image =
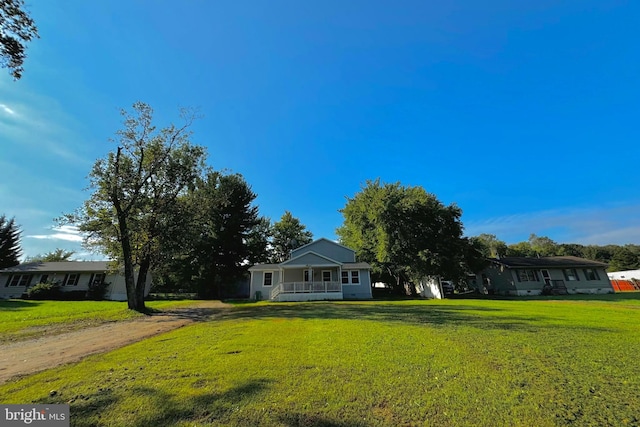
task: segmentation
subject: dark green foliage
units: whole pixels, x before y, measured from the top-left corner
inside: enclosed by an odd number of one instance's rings
[[[110,283],[104,282],[97,282],[93,281],[95,282],[90,283],[86,292],[86,299],[98,301],[103,300],[107,289]]]
[[[75,254],[75,251],[67,251],[63,249],[58,248],[53,251],[47,253],[43,255],[39,254],[33,257],[27,257],[26,262],[54,262],[71,261],[71,257]]]
[[[189,197],[194,217],[192,228],[195,232],[189,245],[188,255],[183,261],[188,259],[192,266],[191,274],[198,283],[198,292],[201,297],[209,298],[214,297],[219,298],[231,292],[233,285],[245,278],[249,263],[262,257],[266,246],[266,240],[261,240],[260,236],[264,226],[264,219],[259,217],[258,208],[253,205],[256,196],[240,174],[225,175],[211,171],[204,180],[199,180],[196,188]]]
[[[205,149],[190,143],[190,127],[196,117],[190,111],[183,111],[181,117],[184,123],[179,127],[172,124],[159,131],[153,123],[153,109],[146,104],[138,102],[133,105],[133,114],[123,110],[124,128],[116,132],[118,147],[105,157],[96,161],[89,175],[92,194],[79,211],[63,218],[62,222],[78,225],[80,230],[85,233],[85,245],[106,254],[123,266],[129,308],[144,312],[144,291],[148,271],[172,258],[180,245],[189,235],[189,218],[180,199],[194,185],[204,169]],[[139,273],[136,281],[133,274],[136,269]]]
[[[5,215],[0,215],[0,269],[8,268],[19,264],[19,257],[21,256],[20,239],[20,232],[14,218],[7,219]]]
[[[0,66],[8,68],[13,77],[17,80],[22,76],[23,68],[23,63],[26,57],[25,50],[25,43],[39,37],[36,25],[30,16],[24,9],[24,0],[0,0]]]
[[[34,286],[30,288],[26,292],[26,298],[33,300],[60,300],[62,292],[61,291],[59,285],[52,283],[39,283]]]
[[[496,235],[483,233],[478,236],[471,237],[469,240],[472,246],[476,248],[483,256],[489,258],[489,257],[506,256],[508,250],[507,246],[505,242],[497,239]]]
[[[369,262],[373,268],[373,281],[380,281],[392,284],[399,291],[411,288],[410,283],[431,275],[438,275],[451,279],[457,279],[464,276],[469,270],[468,264],[482,259],[481,252],[462,236],[461,210],[455,205],[444,206],[433,194],[428,193],[421,187],[404,187],[400,183],[384,184],[377,180],[367,182],[360,192],[348,200],[346,205],[341,211],[344,217],[344,223],[337,231],[341,243],[356,250],[359,260]]]
[[[313,234],[301,223],[299,219],[294,217],[289,210],[285,212],[279,221],[273,224],[271,231],[271,262],[276,263],[280,263],[288,259],[289,255],[292,250],[309,243],[313,241]]]

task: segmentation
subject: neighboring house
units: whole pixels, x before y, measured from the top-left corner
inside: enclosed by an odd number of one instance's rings
[[[607,274],[611,282],[613,287],[616,292],[635,291],[640,291],[640,270],[628,270],[624,271],[611,272]]]
[[[555,257],[517,257],[489,258],[490,265],[482,271],[476,275],[475,286],[479,291],[504,295],[540,295],[545,287],[552,293],[559,294],[592,293],[590,294],[613,293],[614,291],[606,272],[607,264],[571,256],[559,256]]]
[[[251,273],[250,290],[252,298],[279,301],[337,300],[348,299],[368,299],[372,298],[370,274],[370,265],[363,262],[356,262],[355,251],[325,238],[322,238],[291,251],[290,259],[278,264],[257,264],[248,269]]]
[[[444,294],[440,277],[438,276],[427,276],[415,284],[416,290],[419,295],[426,298],[435,299],[440,299],[444,298]]]
[[[107,283],[104,299],[119,301],[127,301],[126,288],[123,274],[109,272],[109,261],[67,261],[65,262],[43,262],[27,263],[6,269],[0,270],[0,298],[19,298],[28,288],[42,282],[58,283],[62,292],[77,291],[85,291],[89,289],[89,284]],[[148,295],[151,283],[151,274],[148,274],[145,292],[145,296]]]

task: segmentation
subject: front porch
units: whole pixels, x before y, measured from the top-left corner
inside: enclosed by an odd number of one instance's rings
[[[342,284],[340,282],[330,281],[315,282],[307,281],[301,282],[280,282],[271,290],[270,297],[271,301],[301,301],[324,300],[343,300]]]

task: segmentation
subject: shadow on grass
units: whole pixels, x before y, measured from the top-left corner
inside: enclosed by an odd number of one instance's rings
[[[287,318],[310,319],[363,320],[412,324],[416,325],[445,326],[455,325],[476,327],[480,329],[515,330],[526,332],[541,332],[556,328],[574,328],[586,331],[611,332],[612,328],[596,327],[580,324],[572,325],[570,320],[558,319],[536,312],[518,314],[515,310],[475,305],[442,305],[430,304],[426,301],[411,301],[396,303],[376,301],[378,302],[350,302],[340,303],[324,302],[302,303],[276,303],[260,305],[246,304],[221,313],[217,318],[228,319],[266,319]]]
[[[9,300],[7,301],[0,301],[0,310],[15,310],[30,309],[42,304],[42,302],[37,301],[15,300]]]
[[[333,420],[314,414],[290,413],[278,415],[278,422],[289,427],[366,427],[367,423]]]
[[[227,308],[212,308],[190,307],[189,308],[169,309],[158,310],[156,309],[146,309],[145,314],[149,316],[160,317],[181,318],[196,321],[206,321],[227,310]]]
[[[541,296],[537,295],[525,296],[511,296],[489,295],[485,295],[474,293],[463,294],[450,297],[450,299],[479,300],[521,301],[597,301],[610,302],[636,300],[640,300],[640,291],[626,292],[604,294],[578,294]]]
[[[110,388],[100,388],[94,394],[74,396],[70,401],[62,395],[41,400],[35,403],[49,404],[56,403],[69,403],[72,426],[125,425],[133,427],[172,426],[180,422],[192,425],[214,425],[220,422],[228,422],[231,415],[236,412],[245,401],[266,390],[271,381],[265,380],[253,380],[220,393],[210,392],[194,395],[177,395],[153,388],[136,386],[122,392],[129,399],[136,399],[133,404],[140,407],[139,412],[122,412],[120,417],[112,412],[106,417],[104,412],[116,410],[119,405],[128,406],[118,392]]]

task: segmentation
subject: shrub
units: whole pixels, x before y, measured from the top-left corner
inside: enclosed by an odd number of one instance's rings
[[[26,291],[26,298],[34,300],[56,300],[60,299],[61,292],[60,288],[57,284],[49,283],[39,283],[34,286],[30,288]]]
[[[86,298],[92,300],[103,300],[105,295],[106,290],[110,283],[102,282],[94,282],[89,284],[89,288],[86,292]]]

